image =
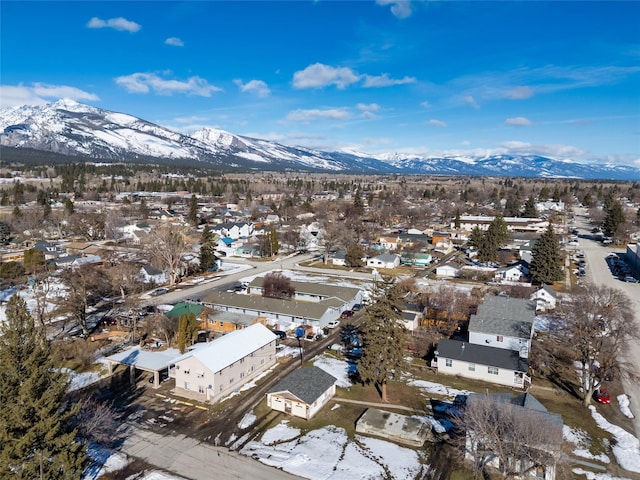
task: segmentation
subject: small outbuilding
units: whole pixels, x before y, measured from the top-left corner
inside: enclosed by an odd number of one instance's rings
[[[334,376],[315,366],[295,370],[272,388],[267,394],[267,405],[274,410],[310,420],[335,394],[336,388],[335,384],[337,380]]]

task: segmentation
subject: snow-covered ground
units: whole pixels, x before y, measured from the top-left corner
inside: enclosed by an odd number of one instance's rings
[[[440,384],[422,380],[410,380],[407,384],[418,388],[425,393],[441,395],[453,399],[458,395],[467,395],[471,392],[465,390],[461,390],[450,387]]]
[[[624,477],[614,477],[608,474],[604,473],[596,473],[584,470],[580,468],[576,468],[571,471],[576,474],[581,475],[585,475],[587,480],[631,480]]]
[[[414,478],[421,470],[428,468],[421,464],[426,460],[421,452],[407,448],[382,440],[356,435],[354,441],[350,441],[344,429],[333,426],[328,426],[300,435],[299,431],[290,427],[284,422],[265,432],[261,441],[251,441],[240,452],[258,459],[265,464],[281,468],[290,473],[314,480],[330,480],[377,479],[386,477],[385,470],[389,473],[389,478],[400,479]]]
[[[589,406],[592,416],[600,428],[610,433],[615,437],[615,441],[612,446],[612,451],[619,465],[626,470],[634,472],[640,473],[640,442],[637,438],[621,428],[608,422],[601,414],[599,414],[594,406]]]
[[[635,418],[629,407],[630,403],[629,398],[626,394],[621,394],[617,396],[617,398],[621,412],[626,416],[631,419]]]
[[[323,355],[314,358],[314,366],[315,366],[334,376],[337,380],[336,387],[347,388],[353,385],[349,379],[347,370],[348,366],[346,361],[337,359]]]
[[[563,436],[566,441],[576,446],[576,447],[572,452],[574,455],[592,460],[596,460],[605,463],[610,463],[609,457],[604,453],[597,455],[592,454],[589,450],[589,446],[591,442],[591,439],[585,431],[579,429],[575,429],[565,425],[563,427]]]

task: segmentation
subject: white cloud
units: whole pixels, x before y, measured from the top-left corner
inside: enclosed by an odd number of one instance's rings
[[[239,87],[242,92],[250,93],[259,97],[264,97],[269,96],[271,92],[269,88],[265,82],[261,80],[251,80],[245,84],[240,80],[234,80],[234,83]]]
[[[476,101],[473,96],[469,95],[463,97],[463,101],[469,105],[476,109],[479,109],[480,107],[478,103]]]
[[[35,82],[31,86],[17,85],[0,85],[0,108],[5,108],[23,105],[43,105],[62,98],[68,98],[79,101],[98,101],[99,97],[92,93],[86,92],[75,87],[64,85],[54,85]]]
[[[186,123],[203,122],[209,120],[208,117],[198,116],[192,116],[188,117],[178,117],[174,119],[175,122],[182,123]]]
[[[447,124],[444,122],[439,120],[433,119],[432,119],[427,122],[428,124],[429,125],[441,128],[447,127]]]
[[[343,67],[337,68],[322,64],[316,63],[307,67],[303,70],[294,73],[293,82],[294,88],[302,89],[309,88],[322,88],[331,85],[335,85],[340,89],[344,89],[349,85],[359,81],[360,76],[347,67]]]
[[[171,95],[175,93],[208,97],[214,92],[223,90],[210,84],[203,78],[196,76],[190,77],[186,81],[172,80],[166,80],[154,73],[135,73],[130,75],[117,77],[114,80],[118,85],[123,87],[130,93],[148,93],[152,90],[159,95]]]
[[[342,108],[335,109],[310,109],[306,110],[300,109],[292,111],[287,115],[287,119],[293,121],[299,121],[306,122],[318,119],[341,120],[348,118],[349,114],[347,110]]]
[[[531,126],[532,122],[528,119],[524,117],[514,117],[512,118],[508,118],[505,120],[505,124],[513,126]]]
[[[141,26],[135,22],[126,19],[122,17],[112,18],[107,20],[103,20],[94,16],[87,24],[88,28],[98,29],[103,28],[111,28],[120,31],[126,31],[134,33],[140,30]]]
[[[585,150],[571,145],[555,144],[532,144],[528,142],[516,141],[505,141],[500,146],[504,149],[502,153],[523,154],[531,154],[551,157],[552,158],[574,158],[583,157],[589,153]]]
[[[412,15],[412,9],[410,0],[376,0],[377,4],[382,6],[391,5],[391,11],[393,15],[397,18],[402,19],[407,18]]]
[[[180,38],[176,37],[171,37],[166,39],[164,43],[167,45],[182,47],[184,46],[184,43]]]
[[[420,107],[421,106],[425,108],[430,108],[431,106],[430,102],[426,101],[424,101],[420,103]]]
[[[416,78],[406,76],[401,79],[394,79],[390,78],[388,74],[384,73],[384,74],[378,76],[364,75],[364,82],[363,86],[366,88],[383,87],[391,86],[414,83],[416,82]]]
[[[529,98],[533,95],[533,91],[530,87],[526,86],[520,86],[512,88],[505,91],[504,94],[505,97],[511,99],[525,99]]]
[[[360,103],[356,105],[356,109],[363,111],[373,111],[371,112],[377,111],[381,108],[380,107],[379,105],[375,103],[367,104]]]

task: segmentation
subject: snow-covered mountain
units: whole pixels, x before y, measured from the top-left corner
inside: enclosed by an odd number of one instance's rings
[[[62,155],[103,161],[168,163],[227,169],[238,169],[375,173],[478,175],[500,175],[538,177],[569,177],[599,179],[640,179],[640,170],[625,166],[589,165],[534,156],[494,156],[479,158],[449,156],[432,158],[391,155],[374,156],[356,152],[324,152],[301,147],[286,146],[270,141],[235,135],[221,130],[206,128],[188,135],[176,132],[133,116],[84,105],[67,99],[42,106],[20,106],[0,111],[0,144],[3,148],[3,156],[7,157],[18,148],[51,152]]]

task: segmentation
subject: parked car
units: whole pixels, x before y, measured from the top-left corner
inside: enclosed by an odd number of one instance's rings
[[[351,309],[352,310],[355,312],[356,311],[358,311],[362,309],[362,305],[360,304],[354,304]]]
[[[157,296],[165,294],[169,292],[169,289],[167,288],[161,287],[163,288],[159,288],[151,292],[150,295],[155,296]]]
[[[610,396],[609,392],[605,389],[600,389],[596,391],[595,391],[593,395],[594,400],[599,403],[609,405],[611,402]]]
[[[362,348],[350,348],[345,351],[344,350],[344,355],[349,358],[360,358],[362,355]]]
[[[286,339],[287,337],[287,335],[285,331],[279,330],[272,330],[273,333],[278,336],[280,340]]]
[[[328,322],[326,326],[331,329],[333,329],[339,326],[341,322],[339,320],[336,320]]]
[[[350,310],[346,310],[341,313],[341,318],[350,318],[354,315],[354,311]]]
[[[639,280],[632,276],[628,275],[624,277],[624,281],[626,282],[633,283],[638,283],[639,281]]]

